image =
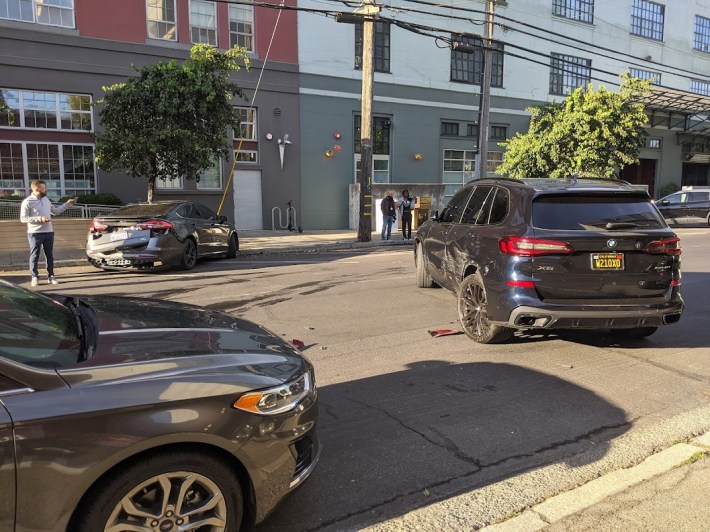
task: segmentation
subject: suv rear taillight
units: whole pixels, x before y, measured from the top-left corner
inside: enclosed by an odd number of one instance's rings
[[[643,249],[644,252],[652,254],[662,254],[674,256],[678,256],[682,254],[682,249],[680,246],[680,238],[675,237],[659,240],[655,240],[646,245]]]
[[[561,241],[545,240],[532,238],[514,237],[505,237],[499,240],[500,251],[507,255],[524,256],[554,255],[565,254],[570,254],[575,251],[568,243]]]
[[[137,224],[140,229],[145,230],[151,230],[155,231],[168,230],[174,228],[173,224],[165,220],[157,219],[149,220]]]
[[[96,219],[93,219],[89,226],[89,233],[92,234],[99,232],[106,231],[109,227],[101,221]]]

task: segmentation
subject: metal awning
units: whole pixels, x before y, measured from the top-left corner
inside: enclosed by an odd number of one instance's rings
[[[644,103],[647,109],[671,113],[683,114],[687,116],[702,115],[710,115],[710,96],[707,96],[652,84],[651,89],[651,94],[644,98]]]

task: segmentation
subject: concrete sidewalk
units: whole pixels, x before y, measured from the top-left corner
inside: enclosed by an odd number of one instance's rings
[[[403,241],[401,233],[393,234],[391,241],[382,241],[379,232],[372,233],[370,242],[358,242],[357,230],[320,230],[306,231],[302,233],[280,230],[275,231],[267,230],[245,230],[237,232],[240,240],[239,255],[250,255],[280,253],[293,253],[300,252],[366,248],[385,246],[399,246],[404,245],[411,246],[412,241]],[[83,246],[75,248],[55,249],[55,267],[79,266],[88,264]],[[27,269],[29,250],[4,253],[0,257],[0,271],[10,271]],[[40,266],[43,262],[43,257],[40,257]]]
[[[544,530],[555,531],[691,531],[710,530],[710,503],[707,487],[710,483],[710,432],[687,443],[678,443],[650,456],[636,466],[611,472],[570,491],[552,497],[499,524],[482,528],[487,532],[511,532]]]

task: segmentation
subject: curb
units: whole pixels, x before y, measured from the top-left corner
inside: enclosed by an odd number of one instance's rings
[[[522,513],[500,523],[479,529],[488,532],[511,532],[540,530],[549,525],[575,514],[633,486],[683,465],[685,461],[700,452],[707,453],[710,448],[710,431],[688,443],[679,443],[652,455],[636,466],[611,472],[574,489],[559,494],[526,510]]]

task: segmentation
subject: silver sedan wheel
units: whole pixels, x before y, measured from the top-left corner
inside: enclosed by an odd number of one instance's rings
[[[136,486],[121,499],[112,511],[104,528],[105,532],[158,532],[203,530],[213,532],[223,532],[226,528],[227,507],[224,496],[218,486],[208,478],[196,473],[184,471],[175,471],[155,476]]]

